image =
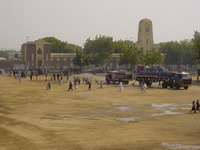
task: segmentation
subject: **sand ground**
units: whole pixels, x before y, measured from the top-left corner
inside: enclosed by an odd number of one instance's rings
[[[79,89],[72,91],[67,91],[68,86],[67,82],[59,86],[57,82],[51,82],[51,89],[47,91],[43,76],[39,76],[37,81],[35,76],[31,82],[29,78],[23,79],[20,84],[14,77],[0,76],[0,150],[165,150],[167,149],[200,150],[200,113],[189,113],[192,101],[200,98],[200,85],[195,84],[187,90],[161,89],[156,82],[152,88],[148,88],[145,94],[141,94],[137,83],[133,86],[130,84],[124,86],[124,91],[120,93],[118,84],[112,85],[103,84],[104,89],[99,89],[99,85],[93,83],[91,91],[87,90],[88,86],[84,84],[79,85]],[[100,80],[105,78],[102,76],[92,76],[92,80],[96,79]],[[85,77],[90,75],[81,75]]]

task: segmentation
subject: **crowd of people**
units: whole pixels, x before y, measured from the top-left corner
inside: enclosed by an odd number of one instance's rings
[[[62,85],[63,83],[63,74],[61,73],[56,73],[58,74],[52,73],[49,80],[46,78],[48,78],[48,74],[45,74],[46,89],[49,90],[51,89],[51,82],[55,82],[57,81],[59,85]],[[68,83],[68,91],[78,90],[78,85],[82,84],[81,83],[81,79],[78,77],[73,76],[73,84],[69,77],[68,75],[66,78],[66,83]],[[7,74],[10,76],[12,75],[20,82],[22,82],[22,78],[26,78],[27,75],[30,77],[30,80],[33,80],[33,76],[35,76],[36,81],[38,79],[38,75],[37,73],[33,74],[34,73],[30,72],[28,74],[24,74],[23,72],[19,72],[17,73],[12,73]],[[192,107],[190,111],[190,113],[192,112],[196,113],[198,110],[200,113],[200,106],[198,98],[197,100],[192,102]],[[88,90],[91,90],[92,88],[92,77],[90,78],[83,77],[82,83],[88,85]],[[144,81],[139,81],[139,89],[140,89],[142,93],[146,93],[147,86]],[[98,84],[100,89],[103,89],[103,82],[101,79],[100,83],[96,78],[94,84]],[[124,90],[122,82],[119,82],[119,91],[123,91]],[[134,84],[135,83],[131,84],[134,85]]]
[[[45,77],[46,89],[49,90],[51,89],[51,82],[58,82],[59,85],[61,85],[65,82],[63,82],[63,78],[64,76],[62,72],[60,72],[58,73],[44,74]],[[22,82],[22,79],[27,77],[27,75],[30,79],[31,80],[35,79],[38,80],[38,74],[39,73],[30,71],[26,72],[21,71],[17,72],[13,71],[8,73],[9,76],[13,76],[20,82]],[[80,85],[81,81],[81,79],[78,77],[73,76],[73,81],[74,82],[70,81],[70,77],[67,73],[66,78],[66,83],[68,83],[68,91],[72,91],[78,89],[78,85]],[[88,85],[88,90],[91,90],[92,88],[92,78],[84,77],[82,79],[82,83]],[[146,93],[147,86],[146,85],[144,82],[139,82],[139,89],[143,92],[141,93]],[[98,81],[96,78],[94,84],[99,84],[99,89],[103,89],[103,81]],[[124,90],[122,82],[119,82],[119,91],[123,91]],[[50,76],[50,80],[49,78]]]
[[[63,84],[63,75],[60,71],[60,73],[52,73],[51,75],[51,79],[49,80],[47,80],[48,75],[46,74],[45,73],[46,80],[45,78],[46,85],[46,89],[49,90],[51,89],[51,82],[59,81],[58,82],[58,84],[61,85]],[[23,72],[19,72],[17,73],[12,73],[14,74],[9,73],[8,75],[10,76],[12,75],[20,82],[22,82],[22,78],[26,78],[27,74],[30,78],[30,80],[33,80],[33,76],[35,76],[36,81],[38,79],[38,75],[37,73],[33,74],[32,72],[25,74]],[[75,77],[73,78],[74,82],[72,83],[73,82],[69,80],[69,76],[66,77],[66,81],[68,84],[68,91],[72,91],[78,89],[78,85],[82,84],[81,83],[81,79],[79,77]],[[197,98],[197,100],[192,102],[192,107],[190,111],[190,113],[192,112],[196,113],[198,110],[200,113],[200,108],[199,101]],[[83,79],[82,83],[88,85],[88,90],[91,90],[92,88],[92,77],[90,78],[83,77]],[[146,93],[147,86],[143,81],[139,81],[139,89],[140,89],[142,93]],[[102,89],[103,89],[103,82],[101,79],[100,83],[96,78],[94,84],[98,84],[100,85],[99,88]],[[122,82],[119,82],[119,91],[123,91],[124,90]]]

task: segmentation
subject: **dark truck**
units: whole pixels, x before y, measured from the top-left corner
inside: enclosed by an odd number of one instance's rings
[[[167,88],[169,86],[171,88],[180,89],[180,87],[184,87],[184,89],[188,89],[188,87],[192,85],[192,78],[189,73],[183,72],[176,72],[178,73],[170,72],[142,72],[140,73],[136,73],[134,77],[136,81],[143,82],[145,82],[146,83],[148,87],[152,85],[153,82],[162,82],[162,88]]]
[[[123,83],[127,84],[130,82],[128,81],[132,79],[132,74],[131,73],[127,73],[123,71],[109,71],[108,73],[107,71],[106,77],[106,81],[107,83],[111,83],[112,82],[113,83],[122,81]]]

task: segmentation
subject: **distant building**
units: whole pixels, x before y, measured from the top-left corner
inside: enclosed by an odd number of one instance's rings
[[[38,41],[24,43],[21,48],[21,55],[22,61],[24,61],[27,70],[28,69],[36,70],[40,69],[57,70],[62,70],[67,69],[71,67],[73,67],[73,58],[77,55],[74,53],[51,53],[51,46],[50,44],[46,42],[41,40],[36,40]]]
[[[138,33],[138,38],[136,44],[138,49],[142,50],[145,54],[146,53],[151,50],[154,49],[157,51],[160,50],[160,45],[158,44],[154,44],[153,37],[153,32],[152,21],[146,18],[144,19],[143,19],[139,22]]]
[[[57,70],[68,70],[68,69],[76,67],[73,63],[73,58],[77,55],[74,53],[51,53],[51,46],[50,44],[46,42],[41,40],[36,40],[38,41],[24,43],[21,48],[21,56],[22,60],[25,64],[26,69],[38,70],[38,69]],[[143,50],[144,54],[153,49],[157,50],[161,49],[159,44],[154,44],[153,37],[153,32],[152,21],[148,19],[145,18],[139,22],[138,35],[138,39],[136,44],[138,48],[138,49]],[[124,68],[117,63],[119,62],[120,54],[116,54],[113,54],[113,58],[110,63],[102,65],[103,68],[108,69],[119,69]]]
[[[24,43],[21,48],[21,58],[25,65],[25,68],[28,69],[33,70],[46,69],[50,71],[61,70],[66,70],[74,68],[76,68],[76,67],[73,63],[73,59],[76,55],[76,53],[51,53],[51,45],[48,43],[44,41],[39,40],[37,41]],[[121,54],[113,54],[113,60],[109,63],[101,66],[104,68],[107,69],[118,69],[119,67],[118,63],[120,55]]]

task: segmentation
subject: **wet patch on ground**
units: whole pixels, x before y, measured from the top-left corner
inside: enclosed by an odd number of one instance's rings
[[[177,149],[186,150],[200,150],[200,146],[187,145],[177,144],[162,143],[160,144],[168,149],[170,149],[175,150],[173,149],[179,150]]]
[[[111,103],[113,109],[117,110],[115,111],[122,117],[115,118],[115,120],[122,122],[133,122],[142,120],[146,118],[147,117],[156,117],[168,115],[175,115],[184,114],[183,110],[189,110],[191,106],[189,105],[191,104],[182,104],[166,103],[162,103],[156,104],[158,103],[141,105],[139,104],[131,105],[120,103]],[[69,113],[63,114],[58,114],[50,115],[50,117],[57,118],[66,118],[85,117],[90,117],[94,116],[99,117],[104,115],[112,117],[113,115],[113,113],[109,113],[104,109],[99,109],[101,108],[97,109],[91,110],[82,114],[67,114]],[[133,111],[134,110],[138,112],[138,115],[132,116],[130,116],[129,112]],[[148,110],[144,112],[143,111],[143,110]],[[152,113],[152,111],[154,112],[156,113]],[[150,112],[147,111],[149,110]]]
[[[190,109],[189,104],[172,104],[174,103],[170,104],[166,103],[162,103],[160,104],[152,104],[152,108],[158,111],[159,111],[161,112],[151,114],[150,116],[157,116],[172,115],[183,114],[183,112],[175,111],[178,110],[188,110]]]
[[[158,116],[171,115],[184,114],[180,112],[179,112],[165,111],[161,113],[156,113],[149,115],[152,116]]]
[[[118,121],[125,122],[133,122],[141,120],[141,118],[139,117],[129,117],[127,118],[119,118],[115,119]]]
[[[115,107],[116,109],[122,111],[127,111],[131,109],[128,107]]]
[[[122,111],[129,111],[136,108],[142,108],[146,107],[147,109],[152,110],[152,109],[156,111],[156,113],[147,113],[149,114],[142,113],[142,115],[140,115],[132,117],[126,117],[116,118],[117,121],[125,122],[129,122],[138,121],[142,119],[145,119],[145,117],[153,117],[169,115],[175,115],[184,114],[184,112],[178,110],[190,110],[190,104],[183,104],[165,103],[155,104],[157,103],[149,105],[126,106],[124,105],[126,104],[114,104],[114,106],[120,106],[118,107],[113,107],[116,109]]]

